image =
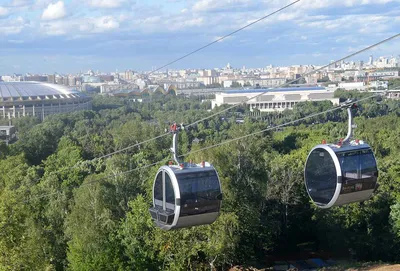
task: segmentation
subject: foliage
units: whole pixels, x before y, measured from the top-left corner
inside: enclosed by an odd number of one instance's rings
[[[159,165],[164,164],[169,156],[171,136],[164,136],[141,145],[135,144],[165,133],[164,129],[174,121],[187,124],[226,108],[222,107],[211,110],[209,102],[202,102],[199,97],[159,96],[140,103],[127,99],[94,95],[94,110],[51,116],[38,125],[34,119],[23,119],[16,125],[19,135],[18,143],[0,147],[0,270],[189,270],[224,270],[232,265],[261,262],[269,255],[297,252],[303,243],[313,244],[313,249],[327,251],[333,255],[342,252],[358,260],[399,261],[400,249],[400,146],[398,138],[400,131],[400,103],[394,100],[371,100],[360,103],[355,120],[357,126],[355,136],[368,142],[374,151],[380,171],[379,178],[380,185],[372,199],[362,204],[357,203],[322,211],[311,204],[303,184],[303,167],[309,150],[324,139],[333,143],[346,134],[346,111],[337,110],[294,123],[309,115],[332,108],[331,102],[309,102],[297,104],[293,110],[266,115],[262,121],[243,116],[247,109],[241,106],[236,112],[227,112],[188,128],[179,135],[179,153],[184,154],[194,151],[185,157],[197,162],[205,159],[215,165],[221,180],[224,200],[220,217],[211,225],[166,232],[155,227],[148,212],[151,203],[153,179]],[[336,91],[335,96],[343,99],[365,97],[371,95],[352,91]],[[258,134],[196,153],[199,149],[257,132]],[[83,161],[104,155],[126,147],[124,152],[88,163]],[[292,126],[273,131],[274,126],[293,121]],[[159,161],[156,166],[144,167]],[[237,117],[245,120],[238,123]]]

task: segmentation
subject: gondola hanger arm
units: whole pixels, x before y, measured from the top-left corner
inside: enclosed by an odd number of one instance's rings
[[[170,149],[172,153],[174,161],[179,165],[181,164],[181,162],[178,157],[178,134],[180,130],[184,130],[184,126],[183,124],[177,125],[175,121],[170,127],[170,131],[173,135],[173,141],[172,148]]]
[[[354,100],[350,99],[347,100],[347,101],[342,104],[341,105],[342,108],[346,108],[347,109],[348,117],[348,131],[346,137],[339,143],[344,144],[349,144],[351,139],[353,138],[353,129],[357,127],[356,126],[353,122],[353,116],[352,109],[356,109],[357,107],[357,105]]]

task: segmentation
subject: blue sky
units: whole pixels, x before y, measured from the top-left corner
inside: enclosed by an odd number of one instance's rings
[[[0,0],[0,74],[27,73],[74,73],[90,69],[108,71],[131,69],[142,71],[157,67],[212,41],[293,1],[287,0],[269,0],[263,1],[245,0],[60,0]],[[237,34],[175,64],[170,68],[208,68],[221,67],[229,63],[235,67],[263,67],[269,65],[313,64],[322,65],[397,33],[400,29],[400,0],[302,0],[291,7]],[[352,60],[367,60],[369,54],[380,56],[400,55],[400,38],[378,48],[357,57]]]

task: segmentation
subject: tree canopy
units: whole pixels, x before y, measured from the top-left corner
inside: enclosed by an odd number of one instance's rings
[[[333,142],[347,134],[346,112],[339,110],[314,117],[279,130],[273,130],[274,126],[332,108],[330,102],[300,102],[293,110],[270,114],[262,120],[253,119],[244,108],[236,110],[245,116],[243,122],[237,122],[237,114],[229,111],[191,127],[179,135],[179,153],[186,153],[271,127],[269,131],[189,155],[184,159],[196,161],[207,160],[215,166],[221,180],[224,197],[221,215],[214,224],[166,232],[155,227],[147,210],[152,204],[151,193],[153,180],[159,166],[167,163],[170,154],[171,136],[166,136],[131,148],[114,156],[89,163],[84,161],[98,157],[160,135],[172,122],[191,123],[222,108],[210,109],[210,102],[202,102],[197,97],[163,96],[141,103],[127,99],[96,96],[93,111],[83,111],[52,116],[41,123],[28,117],[18,121],[19,140],[10,146],[0,145],[0,270],[189,270],[222,270],[234,264],[264,263],[270,255],[303,251],[305,244],[314,251],[326,251],[335,256],[345,252],[360,260],[400,261],[400,143],[400,102],[395,100],[365,101],[360,104],[355,120],[356,125],[355,136],[364,140],[372,146],[379,165],[379,186],[371,200],[325,210],[317,209],[310,201],[304,187],[303,170],[308,151],[324,139]],[[365,97],[361,93],[339,91],[335,94],[342,99]],[[160,161],[156,166],[141,168]]]

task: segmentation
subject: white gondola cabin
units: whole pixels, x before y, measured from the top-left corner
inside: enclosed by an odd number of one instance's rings
[[[157,173],[153,185],[153,205],[149,210],[152,218],[157,226],[162,229],[167,230],[201,225],[213,223],[218,217],[220,212],[222,197],[220,181],[217,173],[214,167],[206,161],[199,164],[189,163],[179,163],[176,152],[177,146],[177,134],[175,129],[172,152],[173,152],[174,158],[178,165],[162,166]]]
[[[371,148],[369,145],[360,140],[351,140],[354,126],[352,123],[352,114],[351,109],[355,107],[353,103],[347,108],[349,116],[349,129],[346,138],[337,144],[324,144],[318,145],[311,150],[307,159],[304,172],[306,189],[311,200],[320,208],[328,208],[355,202],[361,202],[370,198],[376,188],[378,175],[377,163]]]

